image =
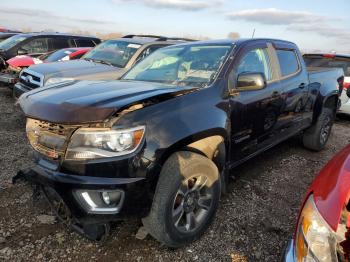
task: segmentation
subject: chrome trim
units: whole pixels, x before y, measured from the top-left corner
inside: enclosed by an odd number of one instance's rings
[[[122,190],[119,189],[115,190],[79,190],[75,191],[75,195],[79,202],[83,207],[86,212],[92,214],[115,214],[119,213],[123,205],[125,197],[125,192]],[[98,207],[95,202],[91,199],[89,192],[90,191],[95,191],[100,193],[104,192],[119,191],[121,195],[119,202],[116,207]]]

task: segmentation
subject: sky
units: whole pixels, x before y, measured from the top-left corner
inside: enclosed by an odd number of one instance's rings
[[[132,33],[154,34],[170,36],[187,37],[207,37],[213,39],[227,38],[230,32],[235,32],[244,38],[251,38],[255,28],[255,37],[265,37],[289,40],[298,44],[300,48],[306,51],[334,51],[346,53],[350,53],[350,0],[243,0],[104,0],[0,0],[0,26],[12,29],[29,29],[35,31],[50,30],[63,32],[82,31],[87,31],[93,34],[119,32],[127,34]]]

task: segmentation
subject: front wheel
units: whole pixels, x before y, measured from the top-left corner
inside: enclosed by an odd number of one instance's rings
[[[190,152],[179,152],[172,155],[165,163],[162,169],[157,186],[151,210],[148,216],[143,219],[143,223],[149,233],[160,242],[170,247],[178,247],[184,244],[192,241],[199,237],[207,229],[215,214],[219,203],[221,188],[219,172],[215,164],[209,159],[201,155]]]
[[[329,138],[333,124],[335,115],[334,116],[334,112],[335,111],[330,108],[323,108],[323,109],[318,119],[315,124],[308,129],[307,129],[303,135],[303,143],[306,148],[316,151],[321,151],[325,146]]]

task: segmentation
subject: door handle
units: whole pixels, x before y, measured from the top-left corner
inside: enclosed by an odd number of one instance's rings
[[[305,83],[301,83],[299,86],[300,89],[302,89],[306,87],[306,84]]]

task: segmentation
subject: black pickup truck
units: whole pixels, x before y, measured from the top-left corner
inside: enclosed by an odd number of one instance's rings
[[[206,230],[217,210],[221,193],[226,191],[226,186],[231,169],[260,153],[297,134],[301,134],[305,148],[318,151],[324,148],[330,134],[343,81],[343,71],[339,69],[313,69],[308,73],[296,44],[286,41],[266,39],[251,39],[247,40],[223,40],[188,43],[159,49],[127,72],[120,81],[77,81],[73,83],[63,83],[30,91],[20,97],[19,103],[27,118],[27,134],[34,151],[36,165],[29,169],[19,171],[13,180],[23,179],[31,182],[41,189],[56,211],[57,215],[78,231],[93,239],[100,239],[107,233],[111,222],[135,213],[142,218],[145,231],[167,246],[177,247],[197,238]]]

